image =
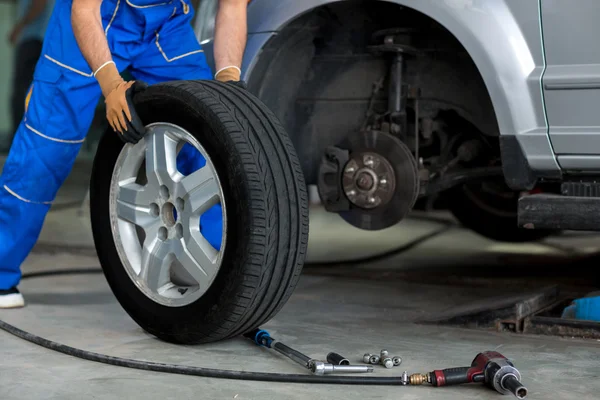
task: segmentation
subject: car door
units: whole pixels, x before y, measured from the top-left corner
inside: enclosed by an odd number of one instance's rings
[[[569,170],[600,170],[600,23],[600,0],[540,0],[541,7],[540,12],[546,67],[542,82],[551,143],[562,168]]]

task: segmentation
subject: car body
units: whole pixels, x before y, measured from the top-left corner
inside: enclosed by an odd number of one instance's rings
[[[560,184],[600,174],[600,114],[596,110],[600,97],[600,43],[597,39],[597,18],[600,13],[600,1],[579,0],[575,8],[571,2],[558,0],[390,0],[368,1],[294,0],[253,0],[248,7],[248,39],[242,70],[249,89],[268,105],[284,124],[297,148],[308,184],[318,184],[325,150],[344,141],[345,137],[360,128],[372,93],[373,83],[389,69],[388,53],[373,55],[368,50],[379,31],[394,28],[420,52],[406,62],[405,84],[409,90],[418,88],[420,109],[409,130],[423,131],[435,122],[440,112],[453,111],[462,121],[475,127],[482,138],[496,148],[501,166],[504,193],[513,192],[513,198],[494,212],[496,218],[467,222],[473,224],[493,224],[501,219],[508,222],[498,236],[488,228],[471,227],[487,236],[510,240],[517,229],[517,203],[524,193],[540,188],[551,193],[561,193]],[[195,25],[198,36],[210,61],[217,0],[200,0]],[[388,225],[363,223],[347,218],[349,222],[367,229],[377,229]],[[470,207],[485,209],[490,201],[467,201]],[[417,156],[420,148],[418,142],[408,146]],[[541,232],[515,240],[537,239]],[[464,194],[449,203],[465,203]],[[417,157],[417,166],[423,179],[421,160]],[[350,212],[366,214],[364,209]],[[453,138],[451,132],[442,141]],[[468,129],[455,124],[457,130]]]

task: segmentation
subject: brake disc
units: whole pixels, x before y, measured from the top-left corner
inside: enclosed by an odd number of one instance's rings
[[[349,210],[340,211],[340,216],[346,221],[356,227],[367,230],[377,230],[384,229],[400,222],[412,209],[419,195],[419,176],[417,163],[409,148],[398,138],[389,134],[378,131],[368,131],[349,135],[339,147],[349,150],[349,157],[341,172],[341,184],[343,192],[350,204]]]

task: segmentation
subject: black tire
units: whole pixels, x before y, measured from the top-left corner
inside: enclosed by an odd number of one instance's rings
[[[91,220],[94,240],[100,262],[109,285],[120,304],[136,323],[152,335],[169,342],[187,344],[214,342],[245,333],[267,322],[282,308],[293,292],[304,263],[308,239],[308,199],[304,177],[297,156],[290,140],[276,117],[252,94],[236,86],[213,81],[180,81],[158,84],[150,87],[135,99],[136,109],[144,124],[159,122],[173,123],[187,130],[201,143],[211,158],[219,175],[227,205],[227,243],[221,267],[212,285],[200,299],[184,307],[167,307],[154,302],[137,288],[129,277],[118,255],[111,230],[109,214],[109,191],[112,171],[123,144],[114,132],[108,130],[100,141],[94,162],[90,192]]]
[[[445,192],[444,195],[445,203],[450,211],[463,226],[489,239],[504,242],[520,243],[537,241],[556,233],[555,231],[545,230],[531,230],[520,228],[518,224],[518,193],[510,190],[502,179],[493,182],[497,188],[501,188],[502,195],[485,193],[480,183],[476,183],[459,186]]]

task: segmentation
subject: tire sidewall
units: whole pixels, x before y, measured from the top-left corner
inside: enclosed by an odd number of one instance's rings
[[[221,324],[231,311],[222,306],[240,291],[240,280],[235,278],[243,272],[248,245],[253,241],[252,230],[244,227],[251,226],[249,214],[245,206],[249,192],[240,157],[226,127],[221,122],[210,106],[196,100],[193,109],[185,100],[185,93],[169,96],[160,90],[160,85],[149,87],[146,92],[136,98],[136,110],[146,125],[156,122],[163,122],[175,124],[191,133],[205,149],[214,165],[222,185],[227,211],[227,236],[222,264],[210,288],[196,302],[180,307],[169,307],[156,303],[141,292],[130,278],[121,261],[116,248],[110,224],[109,197],[112,173],[117,159],[124,145],[114,132],[108,130],[100,141],[93,168],[90,192],[90,202],[94,239],[103,270],[110,287],[131,317],[140,325],[146,327],[150,332],[165,337],[172,331],[179,331],[193,319],[199,326],[206,325],[207,331],[212,324]]]

